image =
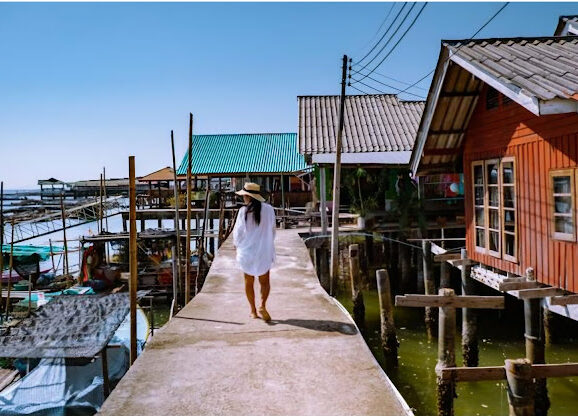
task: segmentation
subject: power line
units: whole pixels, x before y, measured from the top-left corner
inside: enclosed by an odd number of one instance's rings
[[[389,38],[382,47],[372,59],[359,70],[363,70],[369,66],[373,61],[379,57],[379,56],[389,44],[393,39],[399,30],[403,25],[411,13],[416,4],[417,3],[413,3],[409,10],[405,15],[395,30]]]
[[[425,2],[411,23],[402,35],[390,50],[383,58],[373,69],[370,73],[370,74],[374,71],[390,56],[399,44],[401,42],[417,21],[421,14],[429,2]],[[366,78],[367,76],[366,74],[362,79]],[[362,68],[363,69],[366,67]]]
[[[397,3],[393,2],[386,16],[383,20],[379,27],[375,33],[370,39],[363,47],[362,49],[365,49],[376,37],[379,33],[389,17],[394,8]]]
[[[377,83],[389,88],[396,90],[397,92],[401,92],[403,90],[400,88],[398,88],[388,84],[382,82],[368,75],[367,78]],[[425,97],[413,93],[407,92],[405,93],[422,99],[425,99]],[[354,83],[358,82],[362,83],[361,80],[358,80],[354,78],[350,78],[354,81]]]
[[[362,90],[357,88],[358,87],[352,86],[349,82],[348,86],[353,89],[366,95],[372,95],[372,93],[368,93]]]
[[[511,3],[507,1],[500,9],[469,38],[456,49],[456,53],[461,47],[463,47],[467,41],[470,41],[478,34],[496,17]],[[410,88],[414,87],[425,79],[433,73],[435,72],[435,68],[429,72],[425,75],[402,91],[399,93],[406,92]],[[451,59],[448,57],[444,63]]]
[[[373,74],[373,75],[377,75],[383,77],[383,78],[391,80],[404,85],[409,86],[411,85],[411,83],[397,79],[387,75],[374,71]],[[428,89],[416,86],[413,88],[417,89],[428,92]],[[359,74],[363,75],[365,74],[361,73]]]
[[[404,2],[404,3],[400,9],[387,30],[366,55],[358,61],[360,63],[368,57],[375,49],[385,37],[389,32],[398,18],[399,16],[407,5],[407,2]]]

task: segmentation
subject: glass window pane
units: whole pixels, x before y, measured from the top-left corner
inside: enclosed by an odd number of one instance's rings
[[[495,229],[500,229],[500,222],[499,211],[497,210],[489,210],[489,227]]]
[[[514,231],[515,227],[515,212],[506,210],[504,212],[504,223],[506,231]]]
[[[569,176],[556,176],[558,177],[553,177],[553,185],[554,193],[558,194],[559,193],[571,193],[571,177]]]
[[[514,187],[512,186],[505,186],[503,189],[504,207],[510,208],[514,208],[514,204],[515,196]]]
[[[484,229],[482,229],[476,228],[476,246],[481,247],[485,247],[485,233]]]
[[[483,185],[483,166],[479,165],[475,165],[477,166],[474,166],[474,183],[477,185]]]
[[[490,184],[498,184],[498,164],[496,163],[491,163],[487,165],[487,183]]]
[[[499,232],[494,232],[490,231],[489,236],[489,249],[493,251],[499,252],[499,242],[500,236]]]
[[[484,190],[483,186],[476,186],[475,189],[475,205],[484,205]]]
[[[504,253],[507,255],[511,256],[515,256],[515,236],[510,234],[505,234],[504,249]]]
[[[476,217],[475,222],[476,220],[476,225],[480,226],[484,226],[484,209],[482,208],[476,208],[475,211]]]
[[[506,184],[514,184],[513,162],[503,162],[502,167],[503,165],[503,183]]]
[[[573,234],[573,222],[571,217],[555,217],[555,231],[559,233]]]
[[[554,198],[554,212],[557,213],[571,213],[572,209],[572,200],[571,196],[558,196]]]
[[[489,197],[489,206],[496,207],[500,206],[499,205],[499,188],[495,186],[490,186],[492,187],[488,187]]]

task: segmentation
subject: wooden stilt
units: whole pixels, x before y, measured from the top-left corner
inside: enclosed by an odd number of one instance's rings
[[[172,157],[174,176],[173,174],[174,180],[175,216],[174,220],[175,236],[176,236],[175,241],[176,252],[173,256],[173,261],[176,262],[176,267],[174,267],[173,276],[173,300],[178,298],[179,288],[179,284],[181,280],[182,273],[181,272],[181,250],[180,246],[181,240],[180,236],[179,219],[180,202],[178,184],[176,162],[173,130],[171,130],[171,141]]]
[[[141,219],[140,222],[141,225],[140,229],[141,227],[141,232],[145,231],[146,227],[146,221],[145,219]]]
[[[0,184],[0,276],[3,274],[4,268],[3,252],[4,238],[4,226],[3,205],[4,193],[3,180]],[[2,294],[3,296],[3,287],[2,280],[0,277],[0,316],[1,314],[1,310],[3,299]]]
[[[408,246],[402,242],[398,243],[399,248],[398,253],[398,263],[400,266],[401,288],[402,292],[405,293],[411,292],[411,288],[410,261],[410,252]],[[405,241],[405,237],[402,237],[400,233],[400,241]]]
[[[506,377],[508,382],[508,390],[509,412],[509,416],[535,416],[534,395],[532,379],[532,370],[530,361],[526,359],[517,359],[515,360],[505,360]]]
[[[479,358],[479,354],[477,330],[477,318],[475,310],[468,308],[462,308],[462,352],[464,365],[468,367],[474,367],[478,366]],[[471,273],[471,266],[464,261],[462,265],[461,278],[462,295],[474,295],[473,281],[470,275]],[[463,248],[461,251],[461,260],[467,260],[467,251]]]
[[[218,237],[218,246],[217,246],[219,249],[224,240],[225,220],[225,202],[224,193],[220,191],[220,197],[221,195],[220,202],[219,220]]]
[[[10,245],[9,266],[9,277],[7,285],[7,296],[6,307],[5,311],[6,319],[8,319],[9,310],[10,304],[10,299],[12,282],[13,262],[13,249],[14,243],[13,245],[14,237],[14,220],[12,217],[11,222],[11,241]]]
[[[545,345],[549,345],[556,341],[555,340],[553,325],[555,318],[556,314],[551,311],[545,306],[543,309],[543,323],[544,331]]]
[[[99,222],[98,220],[99,228],[99,234],[101,234],[102,233],[104,228],[103,225],[104,210],[103,207],[103,176],[104,175],[100,174],[100,178],[99,197]]]
[[[204,213],[201,231],[198,248],[197,248],[199,259],[198,264],[197,275],[196,275],[194,288],[195,290],[195,294],[197,294],[200,288],[199,286],[199,282],[201,278],[203,268],[202,264],[205,251],[205,241],[206,225],[209,217],[209,213],[210,193],[211,192],[210,185],[211,178],[208,175],[205,195],[204,208]]]
[[[109,396],[110,392],[110,385],[108,367],[107,346],[106,346],[102,349],[101,353],[102,367],[103,383],[103,387],[104,397],[106,398]]]
[[[360,286],[359,248],[358,244],[353,244],[349,246],[349,260],[350,276],[352,296],[353,306],[353,318],[359,328],[364,330],[365,322],[365,307],[362,292]]]
[[[444,379],[440,376],[442,368],[455,367],[455,342],[456,324],[455,307],[439,307],[438,360],[436,367],[437,379],[437,394],[438,416],[454,416],[453,403],[455,395],[455,381]],[[453,297],[454,293],[453,289],[442,288],[438,291],[440,296],[449,297]]]
[[[320,192],[320,215],[321,229],[322,235],[326,235],[328,226],[327,207],[326,200],[327,202],[326,179],[326,168],[321,166],[320,171],[320,184],[319,188]]]
[[[398,366],[398,359],[397,355],[399,343],[396,335],[396,331],[393,314],[393,308],[390,283],[388,271],[384,269],[376,270],[378,295],[379,295],[380,314],[381,326],[381,343],[386,362],[387,368],[394,368]]]
[[[66,230],[66,214],[64,206],[63,197],[62,193],[60,195],[61,215],[62,219],[63,229],[63,241],[64,247],[63,270],[63,274],[67,275],[69,274],[68,253],[67,241]]]
[[[130,361],[131,365],[136,360],[137,354],[137,341],[136,337],[137,333],[136,310],[137,304],[137,239],[136,216],[136,198],[135,175],[135,160],[134,156],[129,156],[129,216],[130,222],[129,251],[129,258],[130,278],[129,283],[130,305]]]
[[[431,295],[435,294],[435,284],[433,274],[433,268],[431,246],[431,241],[422,241],[423,269],[425,292],[426,295]],[[431,307],[425,307],[425,322],[428,339],[432,339],[434,334],[435,316],[435,309]]]
[[[185,271],[184,300],[185,306],[190,301],[191,289],[190,285],[191,273],[191,250],[190,246],[191,242],[191,210],[192,188],[191,180],[192,162],[193,128],[193,116],[190,112],[189,125],[188,156],[187,171],[187,201],[186,206],[187,206],[186,229],[186,256]]]

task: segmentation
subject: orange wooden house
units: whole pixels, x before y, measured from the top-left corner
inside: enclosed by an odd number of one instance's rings
[[[578,293],[578,37],[558,37],[487,39],[460,41],[442,41],[442,47],[410,163],[412,171],[419,175],[443,172],[463,172],[465,184],[466,245],[469,258],[479,263],[471,275],[496,288],[502,279],[512,276],[525,276],[530,267],[540,283]]]

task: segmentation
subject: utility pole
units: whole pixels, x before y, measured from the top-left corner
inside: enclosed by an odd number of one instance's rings
[[[348,59],[347,55],[343,55],[341,89],[339,123],[336,142],[334,172],[333,193],[332,229],[331,240],[331,264],[330,287],[330,295],[334,296],[334,287],[339,271],[339,217],[340,195],[341,158],[342,144],[342,136],[344,121],[345,91]]]

